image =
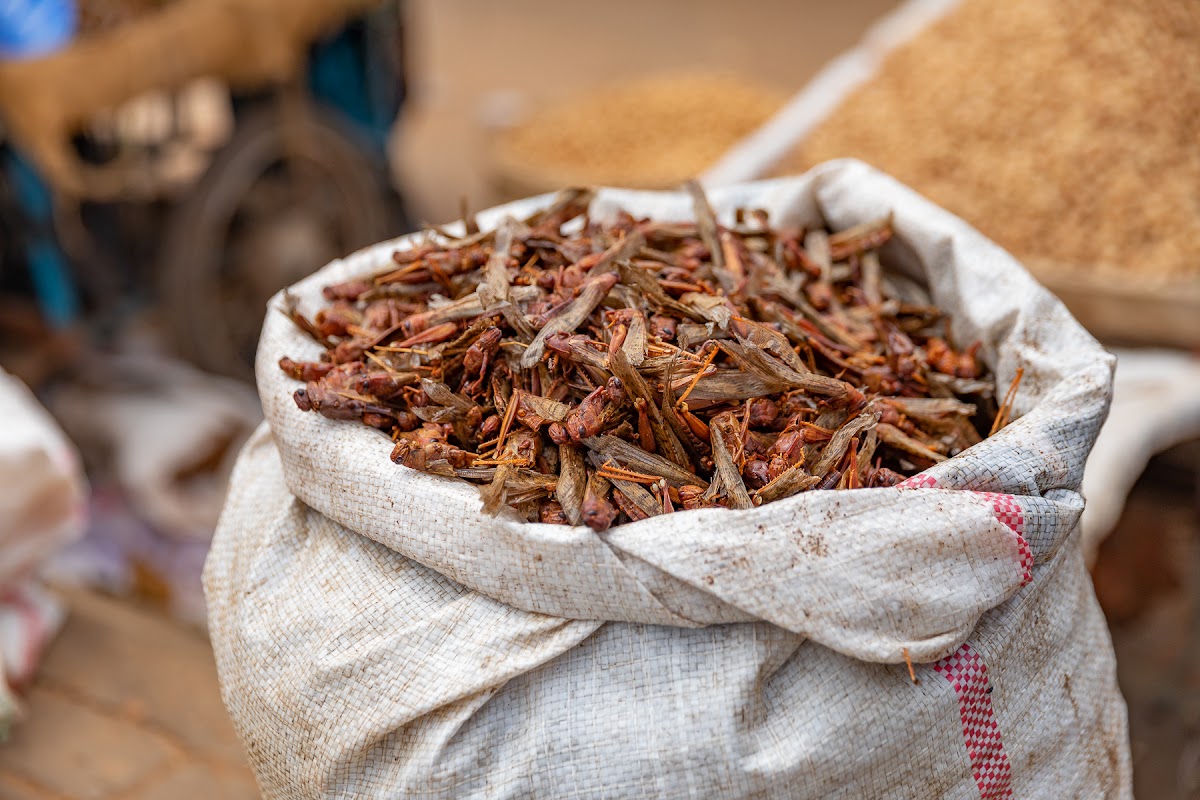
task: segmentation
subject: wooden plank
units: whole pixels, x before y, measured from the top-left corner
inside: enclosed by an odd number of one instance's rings
[[[1061,299],[1071,312],[1092,334],[1105,343],[1117,345],[1151,345],[1180,347],[1190,349],[1200,348],[1200,280],[1157,281],[1140,276],[1135,270],[1099,272],[1049,261],[1026,260],[1025,265],[1036,278]]]

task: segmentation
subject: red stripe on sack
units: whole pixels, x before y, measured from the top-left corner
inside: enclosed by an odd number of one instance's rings
[[[938,488],[938,481],[931,476],[921,473],[909,478],[902,482],[897,484],[897,488]]]
[[[974,492],[990,503],[995,518],[1009,529],[1016,537],[1018,568],[1022,575],[1021,586],[1027,585],[1032,579],[1032,570],[1034,563],[1032,551],[1024,535],[1024,521],[1023,510],[1013,495],[985,492]]]
[[[969,645],[964,644],[954,653],[933,664],[932,668],[948,681],[957,695],[965,745],[971,764],[973,776],[979,789],[981,800],[1011,800],[1013,794],[1011,786],[1012,770],[1003,746],[1002,736],[992,707],[986,663]]]
[[[1013,495],[988,492],[971,492],[985,499],[990,503],[993,516],[1014,534],[1017,551],[1017,566],[1021,574],[1021,586],[1027,585],[1032,579],[1032,570],[1034,563],[1032,551],[1024,535],[1024,521],[1023,510]],[[911,489],[940,488],[937,479],[921,472],[898,484],[896,488]]]

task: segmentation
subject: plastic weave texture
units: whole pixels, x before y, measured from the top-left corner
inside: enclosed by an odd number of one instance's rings
[[[798,177],[713,190],[710,202],[725,220],[739,207],[767,209],[776,224],[827,223],[838,230],[892,213],[897,236],[882,252],[885,265],[921,280],[953,318],[956,339],[983,342],[982,355],[1005,387],[1019,365],[1025,370],[1010,426],[898,488],[806,493],[749,511],[699,510],[660,516],[605,532],[483,516],[475,487],[391,464],[389,440],[374,430],[298,411],[290,396],[298,386],[275,366],[280,357],[315,358],[320,349],[271,308],[259,348],[258,381],[267,420],[242,453],[205,573],[211,632],[225,698],[266,798],[1069,798],[1131,797],[1126,709],[1117,688],[1112,648],[1075,535],[1084,463],[1109,405],[1113,360],[1013,258],[961,221],[863,163],[838,160]],[[290,290],[308,314],[321,305],[321,286],[385,267],[404,238],[338,260]],[[618,209],[666,220],[692,217],[687,194],[600,190],[590,211],[599,218]],[[545,196],[493,209],[479,218],[485,228],[549,202]],[[916,684],[902,662],[915,661]]]

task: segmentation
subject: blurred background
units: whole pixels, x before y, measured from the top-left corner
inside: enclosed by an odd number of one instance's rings
[[[959,214],[1021,258],[1121,360],[1113,415],[1087,471],[1086,547],[1117,650],[1121,685],[1129,703],[1137,796],[1200,799],[1200,148],[1200,6],[1190,0],[913,0],[557,3],[535,0],[11,0],[0,4],[0,528],[0,730],[0,798],[248,798],[258,796],[221,703],[204,627],[200,573],[238,447],[262,418],[253,384],[253,355],[267,298],[328,262],[361,247],[511,199],[583,183],[666,189],[698,175],[711,184],[795,174],[830,157],[860,156]]]

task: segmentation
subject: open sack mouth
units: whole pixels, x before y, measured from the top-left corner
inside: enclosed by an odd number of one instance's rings
[[[436,231],[396,252],[382,269],[322,287],[326,304],[311,320],[291,302],[281,311],[325,350],[318,361],[279,360],[284,373],[307,384],[292,394],[298,409],[379,429],[396,442],[391,459],[402,466],[478,484],[488,515],[506,506],[528,521],[589,526],[596,531],[685,509],[721,507],[744,510],[806,491],[895,485],[1004,427],[1012,399],[996,408],[993,382],[977,358],[978,340],[960,352],[947,342],[952,321],[916,283],[884,271],[878,252],[894,236],[891,215],[837,232],[813,225],[774,227],[766,210],[738,208],[728,226],[719,223],[702,189],[691,185],[694,222],[618,214],[607,222],[587,215],[593,192],[570,189],[524,219],[506,217],[495,230],[480,232],[472,218],[456,235]]]
[[[794,589],[852,593],[857,577],[880,566],[862,554],[939,552],[918,576],[928,603],[971,607],[934,636],[923,630],[930,655],[961,634],[971,615],[1012,595],[1071,532],[1082,504],[1077,491],[1084,461],[1107,407],[1112,360],[1012,258],[957,219],[861,163],[841,160],[796,178],[723,188],[709,195],[608,190],[535,198],[483,212],[475,228],[381,244],[330,265],[272,301],[259,351],[258,386],[289,485],[300,499],[341,523],[500,600],[558,616],[691,624],[761,618],[813,636],[814,624],[783,598]],[[997,398],[987,366],[1005,388],[1024,375],[1014,396]],[[671,593],[647,586],[646,574],[673,585]],[[973,490],[949,493],[904,491],[913,487]],[[900,485],[891,491],[821,491]]]

